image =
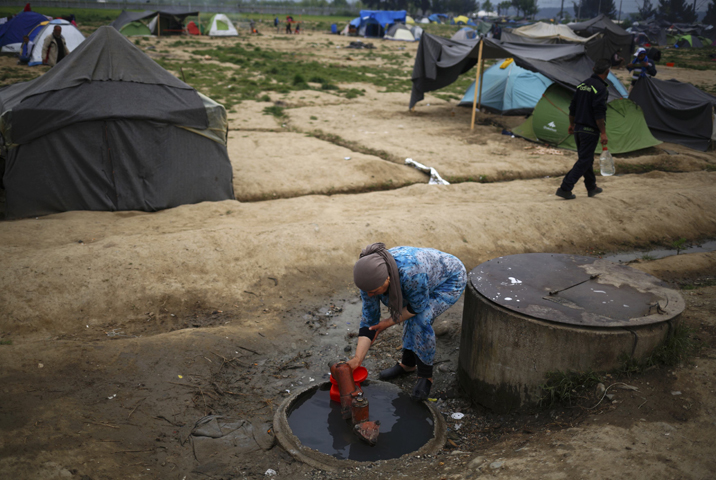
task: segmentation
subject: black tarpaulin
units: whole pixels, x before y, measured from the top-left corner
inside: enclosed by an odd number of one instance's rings
[[[483,37],[483,59],[513,58],[517,65],[531,71],[541,73],[551,80],[572,90],[592,74],[593,62],[586,56],[583,45],[565,44],[518,44],[504,43]],[[461,75],[477,64],[479,39],[456,41],[424,33],[420,40],[412,77],[413,84],[410,102],[410,108],[424,98],[424,93],[442,88],[451,84]],[[610,99],[623,98],[614,87],[609,87]]]
[[[226,148],[226,116],[223,107],[207,99],[160,67],[112,27],[107,26],[99,29],[65,59],[43,76],[31,81],[0,89],[0,155],[6,160],[3,181],[6,192],[6,217],[13,218],[41,215],[72,210],[135,210],[154,211],[184,204],[233,199],[232,169]]]
[[[682,83],[675,80],[658,80],[654,78],[645,77],[640,79],[635,85],[628,98],[641,107],[644,112],[644,117],[654,137],[662,141],[680,144],[701,151],[707,151],[714,133],[714,107],[716,107],[716,97],[710,95],[687,83]]]
[[[603,14],[600,15],[590,20],[579,23],[567,24],[571,29],[581,36],[588,37],[598,33],[602,33],[603,37],[600,41],[590,42],[586,48],[588,56],[595,61],[602,58],[610,59],[613,54],[620,48],[623,56],[627,57],[632,53],[633,35],[614,23],[607,17]]]

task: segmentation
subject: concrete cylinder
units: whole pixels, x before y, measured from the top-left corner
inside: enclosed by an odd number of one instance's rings
[[[675,315],[671,315],[657,323],[609,328],[588,327],[541,320],[504,307],[488,299],[479,292],[472,281],[468,281],[465,297],[458,370],[458,379],[473,401],[497,412],[507,412],[539,404],[542,394],[540,386],[545,384],[547,372],[583,372],[588,371],[603,372],[617,369],[625,358],[644,360],[665,340],[683,308],[683,300]]]

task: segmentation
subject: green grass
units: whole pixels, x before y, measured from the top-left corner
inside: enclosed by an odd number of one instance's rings
[[[673,62],[675,67],[699,70],[716,70],[716,62],[712,61],[709,55],[716,53],[716,47],[705,47],[694,49],[662,49],[662,55],[661,60],[657,66],[658,76],[667,76],[669,67],[664,66],[667,63]]]
[[[13,343],[14,342],[10,339],[0,339],[0,345],[12,345]]]
[[[542,392],[539,405],[549,407],[559,404],[573,405],[578,399],[586,397],[597,384],[601,382],[601,378],[596,372],[572,372],[574,371],[562,372],[557,371],[547,373],[545,377],[545,383],[539,386]]]
[[[275,105],[273,106],[265,107],[262,112],[266,115],[273,115],[274,117],[281,118],[285,117],[286,115],[284,111],[284,107],[283,107]]]

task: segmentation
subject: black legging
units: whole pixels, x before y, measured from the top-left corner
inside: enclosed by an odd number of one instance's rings
[[[408,368],[417,366],[417,376],[423,378],[432,378],[433,374],[433,366],[424,364],[417,356],[413,351],[404,348],[401,363]]]

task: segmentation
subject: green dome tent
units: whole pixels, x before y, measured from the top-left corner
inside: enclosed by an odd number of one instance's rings
[[[553,84],[546,91],[535,107],[533,114],[523,124],[512,130],[515,135],[537,142],[545,143],[570,150],[577,151],[574,136],[567,133],[569,124],[569,106],[574,93],[558,84]],[[641,108],[633,102],[627,99],[617,99],[608,103],[606,121],[609,151],[613,153],[625,153],[654,146],[662,143],[653,137],[647,125]],[[599,143],[594,152],[601,152],[601,147]]]
[[[119,32],[126,36],[151,36],[152,34],[149,28],[144,24],[139,21],[134,21],[127,24],[120,28]]]

